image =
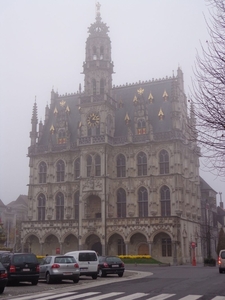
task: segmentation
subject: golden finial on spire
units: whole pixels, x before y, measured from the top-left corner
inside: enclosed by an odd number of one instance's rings
[[[70,112],[70,109],[68,105],[67,106],[65,111],[67,112]]]
[[[168,95],[166,91],[166,89],[163,94],[164,101],[167,101],[168,97]]]
[[[136,104],[138,103],[138,100],[136,94],[133,99],[133,103]]]
[[[52,134],[53,134],[55,129],[54,128],[53,124],[50,128],[51,135]]]
[[[158,115],[158,116],[161,121],[164,117],[164,114],[161,108],[160,109]]]
[[[130,121],[130,118],[127,112],[124,119],[124,120],[127,125],[128,125]]]
[[[150,103],[153,103],[153,99],[154,99],[151,93],[151,91],[148,98],[148,99]]]

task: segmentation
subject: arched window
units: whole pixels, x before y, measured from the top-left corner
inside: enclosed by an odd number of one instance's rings
[[[94,78],[92,81],[93,95],[96,95],[96,81]]]
[[[93,60],[97,60],[97,51],[95,45],[93,48]]]
[[[137,157],[137,161],[138,175],[139,176],[147,175],[147,157],[145,153],[144,152],[140,152]]]
[[[101,174],[101,160],[100,155],[96,155],[95,158],[95,176],[100,176]]]
[[[75,160],[74,167],[74,171],[75,179],[79,178],[80,176],[80,158],[78,158]]]
[[[146,134],[146,123],[144,119],[139,119],[137,123],[137,134],[141,135],[142,134]]]
[[[79,220],[79,191],[77,191],[74,195],[74,218],[75,220]]]
[[[170,216],[171,214],[170,196],[170,191],[168,187],[167,186],[163,186],[160,190],[160,194],[161,208],[161,216]]]
[[[87,157],[87,177],[90,177],[91,175],[92,160],[92,158],[89,154]]]
[[[120,218],[125,218],[126,216],[126,193],[124,189],[120,188],[117,192],[117,217]]]
[[[104,56],[104,48],[102,45],[100,48],[100,60],[103,60]]]
[[[101,79],[100,82],[100,94],[104,94],[104,79]]]
[[[160,174],[168,174],[169,172],[169,156],[167,151],[165,150],[161,150],[159,154],[159,160]]]
[[[162,241],[162,256],[164,257],[168,256],[172,256],[172,243],[170,238],[163,238]]]
[[[119,154],[121,155],[118,155],[117,160],[117,177],[125,177],[126,175],[126,165],[125,156],[123,154]]]
[[[113,122],[112,117],[109,113],[109,115],[107,115],[107,122],[106,120],[107,126],[106,124],[107,128],[106,126],[107,134],[111,136],[112,136],[112,128]]]
[[[56,170],[57,176],[56,176],[57,178],[57,182],[61,182],[64,181],[65,177],[65,164],[63,160],[59,160],[56,165],[57,172]]]
[[[58,132],[58,144],[65,144],[66,142],[66,133],[64,129],[60,129]]]
[[[60,191],[56,196],[56,220],[63,220],[64,218],[64,196]]]
[[[46,183],[47,167],[46,163],[42,161],[39,165],[39,183]]]
[[[139,217],[148,217],[148,193],[146,188],[145,187],[141,187],[140,189],[139,187],[138,194],[138,199],[139,213]]]
[[[37,206],[38,214],[38,221],[44,221],[45,219],[45,212],[46,200],[45,195],[41,193],[40,195],[39,193],[38,200],[38,208]]]

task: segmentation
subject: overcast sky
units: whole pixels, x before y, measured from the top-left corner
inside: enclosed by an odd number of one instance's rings
[[[87,29],[95,20],[95,0],[0,0],[0,145],[0,199],[6,204],[17,199],[19,195],[28,193],[29,173],[29,160],[27,156],[30,140],[31,120],[33,105],[36,97],[38,109],[38,120],[44,120],[45,107],[50,101],[50,93],[53,88],[61,94],[78,92],[80,82],[83,86],[82,64],[85,58],[85,43],[88,35]],[[196,49],[200,49],[200,41],[204,44],[208,37],[204,16],[208,17],[208,6],[204,0],[100,0],[102,21],[110,27],[109,33],[112,44],[112,58],[114,66],[113,84],[117,85],[145,80],[156,79],[172,75],[180,65],[184,74],[186,96],[190,95],[191,81],[196,54]],[[222,192],[225,200],[225,183],[211,174],[201,170],[201,175],[211,186],[216,192]]]

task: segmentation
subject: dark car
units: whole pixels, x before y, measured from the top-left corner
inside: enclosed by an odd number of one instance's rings
[[[7,272],[5,268],[0,261],[0,293],[1,295],[4,291],[5,287],[6,286],[8,281],[8,277]]]
[[[98,274],[100,277],[104,277],[108,275],[106,274],[118,274],[119,277],[122,277],[124,273],[125,267],[123,262],[119,257],[115,256],[99,256],[98,273]]]
[[[73,256],[65,255],[58,255],[56,256],[48,256],[41,261],[40,266],[40,275],[39,279],[45,279],[48,284],[54,282],[59,282],[62,280],[71,280],[75,283],[79,283],[80,270],[79,266],[77,262]]]
[[[8,252],[0,254],[0,260],[3,265],[6,269],[8,274],[8,283],[29,282],[33,285],[37,285],[39,277],[39,263],[37,258],[35,254],[31,253],[6,253]]]

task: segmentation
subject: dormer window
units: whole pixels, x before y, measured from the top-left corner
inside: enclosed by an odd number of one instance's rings
[[[137,134],[139,135],[146,134],[146,123],[144,119],[139,119],[137,125]]]

